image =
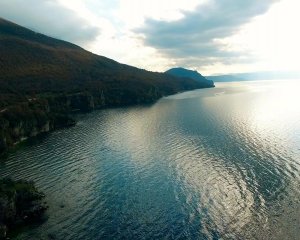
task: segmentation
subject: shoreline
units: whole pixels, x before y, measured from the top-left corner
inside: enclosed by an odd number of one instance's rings
[[[26,129],[26,126],[32,124],[31,122],[26,120],[18,119],[15,127],[7,127],[11,124],[9,123],[6,124],[7,129],[14,132],[14,136],[17,136],[15,141],[7,143],[7,137],[1,137],[1,131],[0,134],[0,161],[5,161],[10,153],[16,151],[24,144],[29,141],[40,137],[45,134],[47,134],[60,129],[67,128],[71,127],[76,125],[76,120],[72,117],[77,114],[84,114],[89,113],[95,111],[100,111],[105,109],[124,108],[135,106],[147,106],[152,105],[163,98],[182,93],[202,89],[215,88],[215,85],[210,87],[192,89],[181,91],[154,99],[151,99],[151,101],[139,102],[131,104],[108,105],[100,106],[95,106],[93,103],[93,108],[83,109],[75,108],[77,109],[70,109],[66,112],[58,113],[52,112],[48,110],[47,114],[49,115],[42,125],[40,124],[35,124],[40,126],[33,126],[30,130]],[[51,108],[47,105],[42,108],[49,109]],[[4,113],[9,113],[9,106]],[[29,132],[29,134],[24,134],[25,132]],[[1,120],[1,113],[0,115],[0,122]],[[42,98],[40,101],[44,101]],[[1,150],[2,145],[2,152]]]

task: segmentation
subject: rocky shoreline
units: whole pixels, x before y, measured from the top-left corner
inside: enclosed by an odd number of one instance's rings
[[[0,239],[7,239],[10,234],[15,228],[27,225],[32,223],[41,221],[44,216],[44,214],[48,207],[44,200],[45,196],[42,192],[38,191],[33,182],[29,181],[21,180],[15,181],[6,177],[5,179],[0,179]]]
[[[73,126],[77,123],[69,114],[71,112],[66,110],[54,111],[50,108],[48,101],[41,99],[31,103],[25,102],[20,104],[8,107],[5,112],[0,113],[0,158],[5,156],[8,151],[15,148],[18,144],[26,140],[55,130],[61,128]]]

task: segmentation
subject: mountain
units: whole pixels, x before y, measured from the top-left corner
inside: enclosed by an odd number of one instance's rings
[[[199,73],[197,71],[189,70],[184,68],[178,67],[180,68],[174,68],[170,69],[165,72],[166,73],[173,76],[178,77],[183,77],[193,79],[202,84],[203,84],[208,87],[214,87],[214,85],[213,81],[209,80],[204,77]]]
[[[11,90],[20,95],[28,95],[46,93],[75,93],[86,90],[93,95],[103,92],[108,106],[123,105],[144,102],[152,102],[153,100],[165,95],[173,94],[179,91],[188,90],[204,87],[206,85],[189,79],[175,78],[165,74],[151,72],[147,71],[123,64],[107,58],[93,54],[73,44],[45,36],[2,19],[0,19],[0,51],[1,77],[0,81],[1,87],[1,93],[6,95],[5,98],[10,97]],[[0,108],[6,106],[2,99]]]
[[[275,71],[274,71],[265,71],[261,72],[257,72],[243,73],[238,73],[226,75],[207,76],[205,77],[216,82],[224,82],[241,81],[262,80],[266,80],[287,79],[299,79],[300,77],[300,73],[298,72]]]
[[[11,22],[0,18],[0,153],[11,146],[26,138],[61,127],[75,123],[67,114],[76,111],[90,111],[95,109],[145,103],[151,103],[164,96],[187,90],[208,87],[204,83],[187,78],[179,78],[167,74],[147,71],[119,63],[111,59],[93,54],[74,44],[46,36],[35,32]]]

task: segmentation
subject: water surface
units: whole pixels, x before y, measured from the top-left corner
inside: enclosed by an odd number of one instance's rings
[[[48,135],[41,142],[29,145],[10,155],[8,160],[0,165],[0,175],[34,180],[39,188],[46,193],[50,208],[48,212],[49,218],[47,222],[18,235],[16,239],[206,239],[299,239],[300,227],[300,81],[260,81],[253,82],[217,83],[215,89],[203,89],[167,97],[149,107],[136,107],[98,111],[86,115],[78,116],[78,124],[74,127],[54,132]]]

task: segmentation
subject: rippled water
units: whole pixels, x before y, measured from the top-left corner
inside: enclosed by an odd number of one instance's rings
[[[260,81],[262,82],[219,83],[215,89],[198,90],[168,97],[149,107],[136,107],[98,111],[78,117],[80,122],[74,127],[54,132],[45,137],[42,141],[25,147],[10,156],[8,160],[0,165],[0,175],[34,180],[40,189],[46,193],[50,208],[48,221],[17,236],[16,239],[153,239],[299,239],[300,229],[300,81]]]

